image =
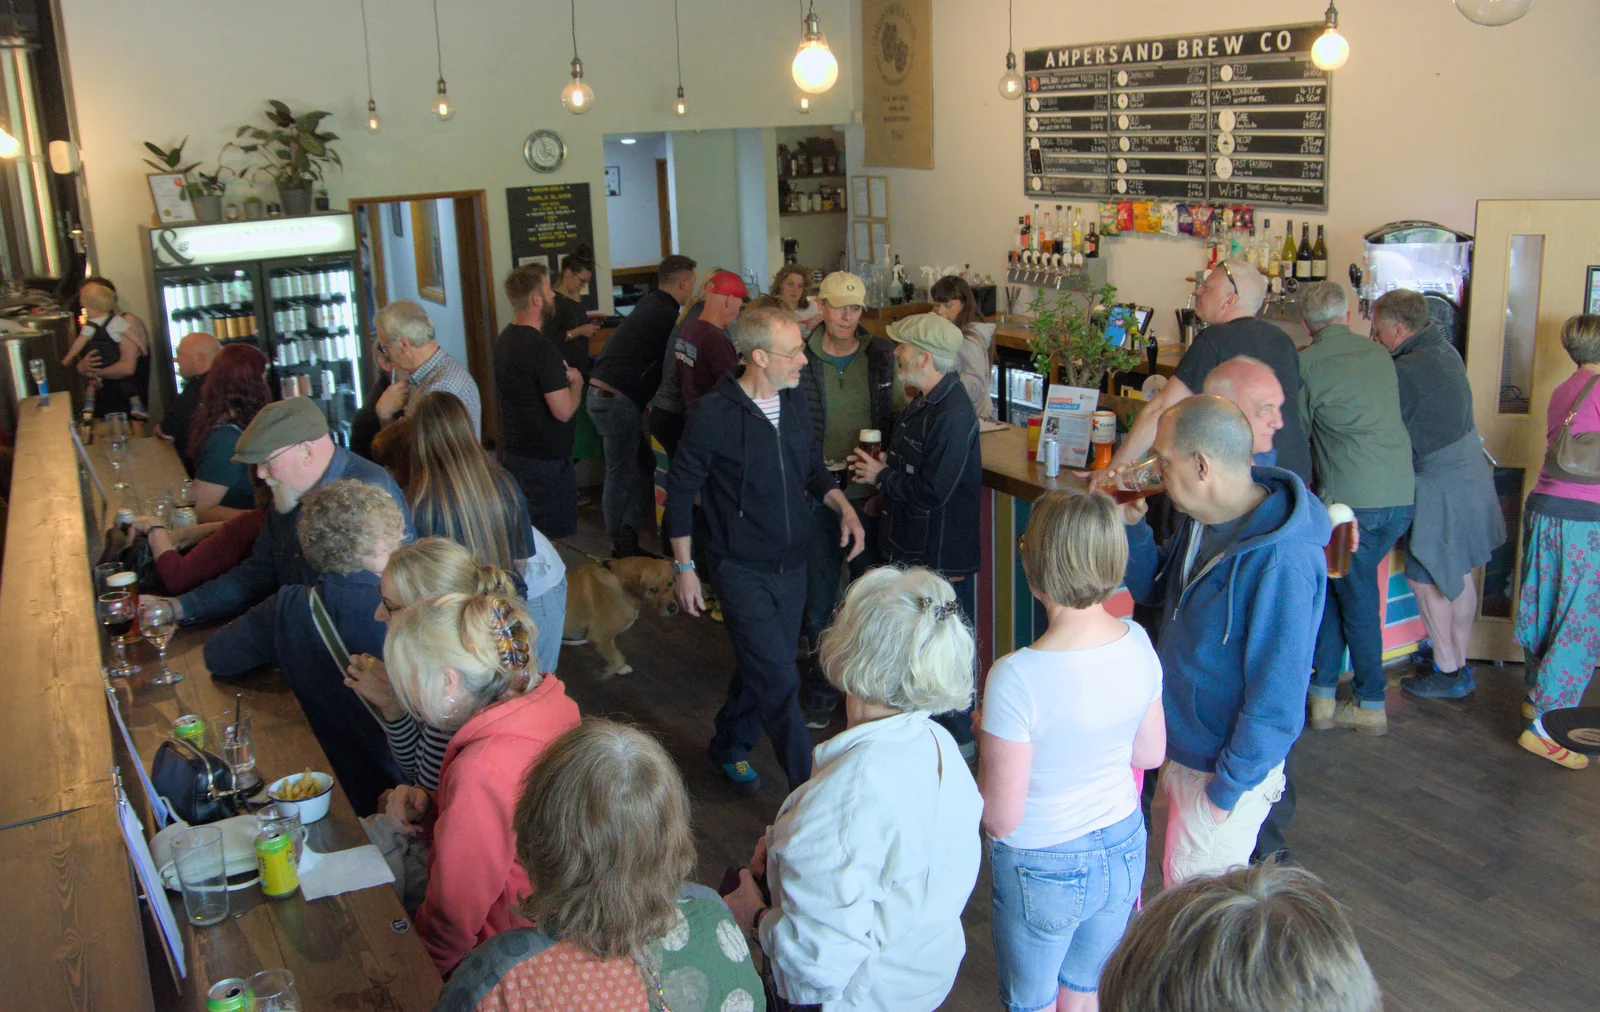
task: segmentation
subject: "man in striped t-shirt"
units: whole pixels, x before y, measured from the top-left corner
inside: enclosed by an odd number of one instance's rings
[[[737,791],[754,794],[760,780],[748,761],[764,730],[771,739],[791,790],[810,776],[812,742],[798,701],[798,675],[794,658],[806,594],[807,556],[812,527],[808,493],[840,514],[841,546],[848,545],[853,559],[866,540],[860,521],[827,468],[814,435],[806,392],[796,387],[807,358],[798,325],[781,309],[748,310],[739,320],[736,340],[745,367],[724,377],[692,406],[668,476],[665,527],[673,552],[679,602],[693,616],[703,607],[700,577],[692,560],[692,506],[699,495],[708,533],[710,568],[737,660],[726,703],[718,714],[709,754]]]

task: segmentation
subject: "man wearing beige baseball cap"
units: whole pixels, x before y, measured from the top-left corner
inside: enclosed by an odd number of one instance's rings
[[[861,510],[874,491],[869,485],[849,482],[845,465],[849,452],[856,447],[862,430],[873,429],[887,437],[895,414],[907,403],[902,387],[894,382],[894,344],[871,334],[859,325],[865,301],[865,287],[859,276],[837,271],[824,278],[819,291],[820,320],[807,334],[806,359],[800,384],[807,394],[816,443],[866,528],[868,549],[849,563],[852,580],[876,563],[876,519]],[[807,562],[808,584],[802,637],[812,653],[838,602],[842,561],[838,514],[818,501],[811,502],[813,533]],[[841,701],[838,691],[815,671],[802,692],[809,728],[826,728]]]
[[[177,616],[183,624],[237,615],[256,604],[282,585],[310,583],[312,574],[302,555],[297,532],[300,497],[315,488],[346,477],[384,488],[396,501],[405,517],[407,540],[414,536],[410,512],[403,494],[387,471],[334,443],[323,410],[307,397],[295,397],[265,405],[237,439],[233,461],[253,466],[257,476],[272,489],[274,504],[248,558],[239,565],[176,599]]]
[[[928,567],[950,580],[968,623],[975,622],[975,582],[980,563],[979,514],[982,474],[978,419],[957,375],[958,357],[965,336],[952,322],[930,313],[904,318],[888,326],[888,337],[894,342],[897,380],[916,388],[917,395],[898,419],[883,460],[856,449],[850,456],[851,472],[857,481],[875,484],[883,492],[884,508],[879,523],[878,549],[884,561],[899,565]],[[936,717],[951,733],[969,760],[975,752],[969,708],[966,712],[943,714]]]

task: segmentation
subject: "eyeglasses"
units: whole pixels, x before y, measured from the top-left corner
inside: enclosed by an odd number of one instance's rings
[[[293,448],[296,444],[291,444],[275,452],[260,462],[256,467],[270,469],[273,462]]]
[[[1236,295],[1240,294],[1236,282],[1226,261],[1223,260],[1218,262],[1218,265],[1224,273],[1226,278],[1232,287]]]
[[[788,360],[792,360],[803,352],[804,346],[802,345],[790,352],[780,352],[771,348],[765,349],[768,354],[772,356]]]

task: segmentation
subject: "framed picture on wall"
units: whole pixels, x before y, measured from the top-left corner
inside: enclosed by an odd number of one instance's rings
[[[1587,314],[1600,314],[1600,266],[1589,266],[1587,270],[1587,279],[1583,312]]]
[[[154,203],[158,222],[162,224],[173,224],[193,222],[197,218],[182,174],[173,173],[169,174],[146,174]]]
[[[403,208],[403,202],[392,202],[387,205],[389,213],[392,234],[397,238],[404,238]]]
[[[612,165],[604,168],[606,191],[606,196],[620,196],[620,167]]]
[[[438,206],[439,200],[411,201],[412,237],[419,295],[426,300],[441,304],[447,304]]]

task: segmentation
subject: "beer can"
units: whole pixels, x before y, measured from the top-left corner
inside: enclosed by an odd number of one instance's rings
[[[320,387],[320,396],[324,398],[332,397],[336,391],[336,381],[334,371],[325,369],[319,373]]]
[[[180,506],[175,508],[173,516],[173,525],[175,529],[193,526],[199,523],[197,511],[194,506]]]
[[[1044,461],[1045,473],[1047,477],[1053,478],[1058,476],[1060,472],[1060,443],[1053,437],[1048,437],[1041,443],[1040,454]]]
[[[243,978],[229,978],[213,984],[207,992],[206,1012],[247,1012],[254,1007],[254,997]]]
[[[293,894],[299,887],[298,875],[294,854],[293,838],[288,834],[276,829],[268,829],[257,834],[254,843],[263,894],[270,898],[284,898]]]
[[[207,725],[203,718],[195,714],[187,714],[176,719],[173,724],[173,732],[175,736],[188,742],[197,749],[205,748]]]

